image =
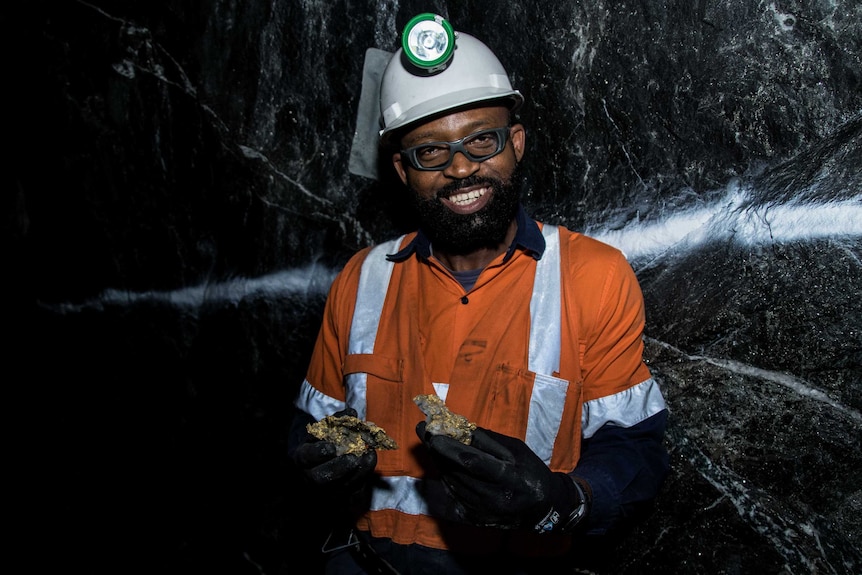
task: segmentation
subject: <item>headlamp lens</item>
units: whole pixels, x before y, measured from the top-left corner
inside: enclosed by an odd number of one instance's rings
[[[450,24],[439,15],[428,13],[423,13],[411,19],[406,26],[402,35],[402,46],[404,53],[412,64],[430,73],[440,71],[447,66],[454,50],[455,42],[454,30]]]

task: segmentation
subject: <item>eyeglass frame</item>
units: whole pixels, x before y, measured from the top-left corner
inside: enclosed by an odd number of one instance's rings
[[[428,142],[399,151],[402,159],[411,167],[419,171],[441,171],[450,167],[454,160],[456,152],[461,152],[470,162],[479,163],[486,161],[500,154],[505,148],[511,134],[511,125],[493,128],[475,132],[455,141],[438,141]],[[464,146],[464,141],[489,133],[495,133],[500,141],[497,150],[489,155],[480,157],[473,156]],[[444,145],[449,147],[451,153],[447,161],[438,166],[430,167],[425,167],[421,165],[416,157],[416,152],[424,147]]]

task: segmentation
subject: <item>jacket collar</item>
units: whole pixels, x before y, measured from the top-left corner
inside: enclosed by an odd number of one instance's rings
[[[519,205],[516,215],[517,229],[516,234],[506,253],[503,262],[508,261],[514,254],[516,250],[520,249],[529,254],[536,260],[540,260],[545,249],[545,240],[537,223],[528,217],[522,205]],[[412,241],[397,253],[387,255],[387,260],[398,262],[406,260],[414,252],[420,259],[427,261],[431,255],[431,242],[420,227]]]

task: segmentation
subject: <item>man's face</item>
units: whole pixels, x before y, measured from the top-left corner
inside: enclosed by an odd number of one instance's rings
[[[509,137],[502,152],[482,162],[473,162],[461,152],[455,153],[451,165],[440,171],[421,171],[411,167],[397,152],[393,157],[393,163],[401,179],[413,194],[421,226],[436,248],[453,254],[467,254],[479,249],[497,247],[503,240],[516,211],[520,197],[520,182],[518,164],[523,155],[525,135],[523,126],[516,124],[509,129]],[[404,149],[432,142],[446,142],[455,141],[480,131],[508,126],[509,112],[502,105],[472,109],[454,113],[420,125],[403,136],[401,143]]]

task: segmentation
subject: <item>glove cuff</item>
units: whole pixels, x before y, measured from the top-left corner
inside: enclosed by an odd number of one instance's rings
[[[590,505],[589,486],[568,474],[556,472],[557,486],[551,498],[552,506],[545,516],[536,523],[533,529],[538,533],[571,533],[583,520],[588,515]]]

